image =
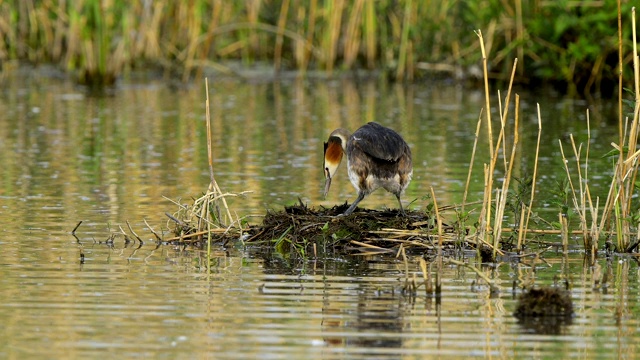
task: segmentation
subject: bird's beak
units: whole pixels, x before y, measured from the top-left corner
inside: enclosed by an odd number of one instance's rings
[[[324,192],[324,197],[325,199],[330,188],[332,178],[336,171],[342,159],[343,154],[343,150],[340,144],[341,139],[337,137],[330,137],[328,141],[324,143],[324,161],[323,165],[325,178],[326,178]]]
[[[326,178],[324,191],[323,196],[326,199],[328,192],[330,188],[331,182],[331,177],[329,176]]]

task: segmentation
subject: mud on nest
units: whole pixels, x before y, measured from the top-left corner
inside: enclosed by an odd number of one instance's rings
[[[284,239],[288,242],[300,246],[311,247],[315,245],[334,249],[338,248],[350,252],[391,252],[402,244],[406,248],[435,249],[438,231],[435,218],[418,211],[407,211],[406,216],[399,215],[397,210],[372,210],[359,208],[352,214],[345,216],[340,216],[348,207],[347,203],[329,208],[310,208],[301,202],[296,205],[285,207],[283,211],[268,211],[261,225],[253,226],[246,242],[250,243],[273,242]],[[455,232],[452,227],[443,224],[443,232],[450,236]]]

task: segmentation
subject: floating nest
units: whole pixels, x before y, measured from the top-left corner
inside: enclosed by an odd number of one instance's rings
[[[157,232],[145,221],[149,231],[153,234],[159,244],[205,248],[210,238],[212,244],[224,245],[238,241],[251,245],[280,250],[286,245],[302,254],[318,254],[321,250],[330,251],[337,251],[343,254],[358,253],[363,254],[396,253],[401,249],[409,253],[413,252],[425,255],[432,255],[442,244],[442,250],[476,250],[477,235],[469,234],[468,229],[462,230],[446,224],[438,225],[435,217],[420,211],[406,211],[405,215],[399,214],[398,210],[374,210],[358,208],[351,214],[346,216],[342,215],[349,207],[347,203],[329,208],[311,208],[301,202],[292,206],[287,206],[281,211],[267,211],[261,224],[248,226],[241,217],[233,220],[228,209],[226,219],[232,219],[230,226],[219,224],[217,220],[223,217],[221,208],[214,202],[215,196],[208,192],[192,205],[179,204],[179,210],[173,214],[165,213],[170,220],[172,236]],[[111,243],[118,237],[123,237],[126,244],[137,240],[141,245],[145,242],[127,222],[129,234],[119,225],[119,231],[111,232],[106,242]],[[481,243],[480,251],[483,261],[491,261],[491,250],[486,244]],[[71,231],[74,236],[82,221]]]
[[[344,253],[394,253],[401,247],[406,251],[416,250],[426,254],[431,250],[435,251],[442,240],[443,250],[456,248],[475,249],[475,239],[466,232],[457,231],[453,226],[443,224],[439,232],[435,216],[419,211],[406,211],[406,215],[400,215],[396,209],[382,210],[374,210],[358,208],[352,214],[345,216],[341,215],[350,207],[346,203],[329,208],[322,207],[316,208],[309,207],[301,201],[296,205],[287,206],[281,211],[268,210],[261,224],[242,227],[221,227],[205,231],[200,229],[201,225],[196,226],[202,217],[193,214],[200,214],[200,207],[182,207],[180,212],[173,215],[166,214],[175,224],[174,232],[175,236],[166,240],[171,243],[204,246],[209,235],[213,242],[225,244],[242,239],[246,244],[276,248],[280,250],[285,246],[296,248],[298,252],[317,253],[323,249],[340,251]]]
[[[268,211],[261,225],[253,227],[246,243],[258,243],[286,244],[302,247],[309,251],[317,251],[319,247],[341,250],[345,252],[375,253],[396,252],[401,245],[406,249],[436,250],[438,242],[438,231],[435,218],[422,212],[414,211],[407,211],[405,216],[399,215],[397,210],[380,210],[358,209],[352,214],[345,216],[340,215],[349,207],[347,203],[329,208],[322,207],[318,209],[310,208],[301,202],[296,205],[285,207],[283,211]],[[443,224],[442,236],[444,245],[451,246],[456,239],[454,228]]]

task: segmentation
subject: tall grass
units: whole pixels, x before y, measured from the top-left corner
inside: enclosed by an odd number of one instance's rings
[[[0,2],[0,61],[16,59],[37,63],[54,62],[77,76],[81,82],[107,84],[131,69],[153,64],[186,80],[208,67],[224,70],[223,62],[230,59],[249,64],[260,59],[272,62],[275,70],[298,69],[303,73],[310,68],[331,72],[359,68],[376,69],[398,80],[408,80],[435,72],[459,75],[471,74],[479,58],[477,41],[469,33],[469,27],[486,29],[486,53],[493,58],[490,77],[508,79],[512,67],[508,59],[517,57],[520,62],[518,79],[537,78],[583,83],[589,89],[601,83],[608,73],[608,55],[615,53],[615,47],[595,47],[589,45],[616,43],[608,27],[592,26],[586,32],[582,27],[614,20],[616,11],[608,2],[542,2],[534,0],[517,0],[514,6],[502,0],[471,2],[456,0],[432,0],[427,3],[412,0],[298,1],[285,0],[273,1],[261,0],[245,1],[195,0],[186,2],[165,0],[128,2],[123,0],[15,0]],[[559,26],[548,27],[548,19],[560,16]],[[624,1],[623,10],[631,6]]]

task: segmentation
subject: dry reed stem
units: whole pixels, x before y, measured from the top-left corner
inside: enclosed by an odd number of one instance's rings
[[[538,102],[537,105],[538,133],[537,139],[536,150],[534,164],[534,169],[532,177],[532,184],[531,195],[527,212],[526,219],[524,227],[520,232],[518,238],[518,244],[517,251],[520,252],[522,248],[523,242],[526,241],[526,236],[529,226],[528,228],[532,208],[535,195],[538,164],[540,147],[542,130],[542,123],[541,119],[540,106]],[[521,218],[521,224],[522,222],[522,216]]]
[[[573,134],[570,134],[570,138],[575,160],[578,178],[579,192],[579,204],[574,194],[574,204],[580,215],[580,227],[583,232],[583,238],[586,246],[587,239],[588,239],[586,223],[586,213],[585,192],[583,184],[587,178],[583,178],[581,164],[580,160],[581,158],[582,145],[581,143],[577,150],[576,146],[575,141]],[[566,162],[564,166],[567,166]],[[586,156],[588,159],[588,154]]]
[[[479,29],[474,33],[478,36],[481,48],[483,67],[483,73],[485,93],[485,101],[488,139],[490,154],[490,158],[493,159],[495,151],[494,150],[493,137],[491,119],[491,114],[490,99],[488,77],[488,67],[487,62],[488,62],[481,30]],[[490,207],[492,196],[491,192],[492,190],[492,173],[491,169],[488,173],[488,177],[485,176],[485,202],[483,206],[485,217],[485,234],[490,232],[491,205]],[[485,175],[487,174],[487,170],[485,167]]]
[[[485,49],[482,33],[480,29],[475,31],[475,32],[479,39],[481,50],[483,66],[484,85],[485,95],[485,109],[487,122],[487,126],[490,148],[490,157],[493,158],[494,149],[493,146],[493,138],[491,121],[489,84],[488,81],[488,67],[487,63],[488,61]]]
[[[590,192],[588,172],[588,168],[590,149],[591,134],[590,121],[590,116],[588,108],[586,112],[587,126],[587,144],[585,158],[585,196],[589,206],[589,211],[591,215],[591,224],[588,236],[590,237],[590,241],[591,247],[590,251],[593,257],[597,249],[598,241],[600,233],[600,230],[597,225],[599,209],[599,198],[596,196],[596,205],[594,206]]]
[[[640,103],[640,67],[639,69],[640,64],[638,56],[637,45],[636,19],[636,9],[634,6],[632,9],[632,32],[633,56],[634,76],[635,92],[636,108]]]
[[[489,178],[488,172],[489,166],[485,162],[484,167],[484,178],[483,201],[483,205],[481,208],[479,219],[479,230],[477,234],[479,238],[484,240],[490,232],[490,225],[488,224],[489,220],[487,217],[487,207],[488,197],[491,191],[491,189],[488,182]]]
[[[409,240],[386,238],[378,238],[374,239],[370,239],[373,240],[378,241],[382,241],[401,244],[406,247],[406,245],[411,245],[422,248],[430,249],[434,249],[437,247],[432,245],[431,245],[415,240]],[[455,239],[451,239],[452,243]]]
[[[425,287],[425,293],[428,297],[433,291],[433,285],[432,287],[430,268],[427,263],[424,257],[420,257],[419,260],[419,266],[421,270],[423,275],[423,279]]]
[[[431,194],[433,199],[436,218],[437,223],[438,237],[437,258],[436,265],[437,263],[436,284],[436,294],[440,294],[441,290],[441,278],[443,262],[442,245],[443,239],[442,222],[438,210],[437,201],[433,187],[430,187]]]
[[[615,223],[618,251],[626,251],[630,242],[631,230],[629,221],[632,209],[633,194],[639,165],[638,158],[640,151],[634,151],[637,146],[640,108],[640,71],[638,62],[635,13],[635,6],[632,10],[632,24],[633,50],[632,55],[633,59],[634,75],[635,105],[630,127],[627,118],[625,118],[625,126],[619,125],[620,137],[620,144],[611,144],[620,154],[617,161],[600,222],[599,230],[592,226],[591,234],[603,231],[606,223],[610,221],[613,213]],[[622,92],[619,91],[619,120],[620,124],[623,118],[622,107]],[[622,70],[620,66],[619,81],[622,88]],[[619,43],[619,58],[622,57],[622,43]],[[626,156],[624,146],[625,141],[630,155]],[[621,27],[619,23],[619,41],[621,38]]]
[[[474,142],[469,167],[465,188],[463,195],[463,199],[461,207],[461,211],[464,215],[465,206],[471,179],[473,167],[477,146],[482,119],[482,109],[481,109],[478,120],[476,129]]]
[[[632,129],[638,129],[640,106],[640,72],[637,49],[637,40],[635,12],[635,6],[632,9],[632,26],[633,44],[634,76],[635,102],[634,115],[632,123]],[[625,205],[630,213],[631,209],[632,193],[634,188],[638,170],[638,163],[636,160],[633,166],[633,173],[631,181],[627,182],[626,189],[627,198],[628,200]],[[631,147],[631,140],[629,143],[629,151],[632,151],[637,143],[637,133],[636,131],[633,141],[633,147]],[[625,161],[625,165],[629,163],[629,161]]]
[[[567,218],[561,213],[558,214],[559,218],[559,223],[561,227],[561,233],[563,249],[563,254],[566,256],[568,253],[568,240],[569,236],[568,233],[568,229]]]
[[[409,266],[407,257],[404,248],[401,244],[396,254],[396,258],[402,256],[403,263],[405,270],[405,279],[408,280],[409,276]]]
[[[632,10],[633,61],[634,73],[635,106],[634,113],[628,145],[629,151],[636,149],[638,137],[639,118],[638,114],[640,110],[640,71],[638,59],[636,31],[635,6]],[[622,183],[623,191],[620,203],[622,207],[622,238],[618,238],[622,240],[622,247],[626,248],[630,242],[630,224],[628,220],[631,213],[631,204],[638,168],[638,161],[635,159],[631,165],[630,162],[625,161],[625,165],[631,166],[631,180]],[[626,171],[628,169],[622,168]]]
[[[496,254],[496,250],[499,245],[499,239],[501,238],[502,228],[502,223],[508,197],[510,182],[512,177],[513,165],[515,161],[515,156],[517,151],[519,140],[519,95],[516,94],[515,102],[514,137],[511,151],[511,155],[508,164],[508,168],[506,172],[501,193],[501,198],[499,204],[497,201],[497,206],[494,229],[495,239],[494,244],[493,257],[495,260]],[[505,118],[507,114],[505,110]],[[515,66],[514,68],[514,74],[515,72]]]
[[[139,241],[142,245],[143,241],[137,234],[133,229],[128,220],[127,219],[126,223],[130,231],[138,241]],[[122,231],[122,228],[121,229]],[[124,234],[124,231],[123,232]]]
[[[437,204],[437,202],[433,188],[434,187],[430,187],[431,194],[434,204],[435,214],[437,223],[438,239],[438,255],[441,256],[442,254],[442,241],[443,237],[442,220],[440,216]]]
[[[488,183],[485,189],[489,189],[489,194],[486,194],[487,201],[483,206],[487,206],[487,231],[488,233],[491,221],[491,199],[493,188],[493,176],[499,155],[499,149],[504,142],[506,121],[508,114],[509,102],[511,95],[512,87],[518,59],[514,59],[514,62],[507,95],[504,112],[501,111],[501,126],[493,154],[491,158],[488,173]],[[506,175],[502,190],[496,196],[496,213],[494,218],[493,249],[494,250],[493,257],[495,260],[495,251],[498,247],[500,238],[500,230],[504,208],[506,202],[508,191],[508,187],[511,175],[509,171],[505,168]],[[491,143],[493,148],[493,139],[489,139],[490,145]],[[503,148],[503,153],[507,152]],[[505,164],[506,167],[506,159]]]
[[[623,51],[622,44],[623,46],[622,33],[622,21],[621,0],[617,0],[617,7],[618,15],[617,13],[618,31],[618,114],[619,144],[623,144],[623,85]],[[619,157],[620,161],[624,158],[624,154],[621,150]]]
[[[375,249],[384,252],[389,252],[392,250],[369,244],[355,240],[350,240],[350,243],[361,246],[366,248]]]
[[[563,232],[562,231],[557,229],[530,229],[529,228],[528,233],[546,235],[559,235]],[[518,231],[520,231],[518,228],[518,230],[511,228],[503,228],[502,232],[505,233],[510,233]],[[582,234],[582,230],[572,230],[567,233],[574,235],[578,235]]]
[[[208,192],[214,192],[214,194],[222,195],[222,192],[219,187],[215,179],[214,175],[213,166],[212,143],[211,125],[210,114],[210,106],[209,93],[208,80],[209,79],[205,78],[206,100],[206,116],[207,138],[208,161],[210,173],[210,178],[211,182],[209,186]],[[221,199],[227,214],[229,221],[232,221],[233,218],[229,209],[224,195],[220,197]],[[219,224],[224,224],[221,218],[217,220],[221,223]]]
[[[149,224],[146,220],[147,219],[143,219],[144,222],[147,226],[152,234],[155,236],[158,241],[162,241],[162,237],[157,233],[154,230]]]
[[[593,261],[597,247],[597,243],[600,231],[597,226],[599,206],[594,206],[591,196],[588,181],[588,166],[590,147],[590,141],[591,137],[589,112],[587,110],[587,143],[584,164],[585,169],[583,177],[581,161],[582,144],[577,148],[572,134],[570,137],[576,166],[579,185],[579,192],[577,197],[568,166],[568,161],[565,157],[561,144],[561,152],[565,169],[571,189],[574,207],[580,218],[580,230],[582,233],[585,250],[590,252]],[[591,216],[591,225],[587,227],[587,209]],[[600,202],[596,199],[596,205]]]
[[[498,138],[499,142],[502,147],[503,161],[503,167],[506,171],[507,166],[506,147],[506,139],[504,139],[504,135],[506,116],[503,116],[503,107],[501,95],[501,91],[499,90],[497,91],[498,97],[498,112],[500,115],[500,132]],[[495,149],[499,152],[501,148],[498,147]],[[507,103],[508,105],[508,100],[506,103]],[[507,104],[507,110],[508,106]]]

